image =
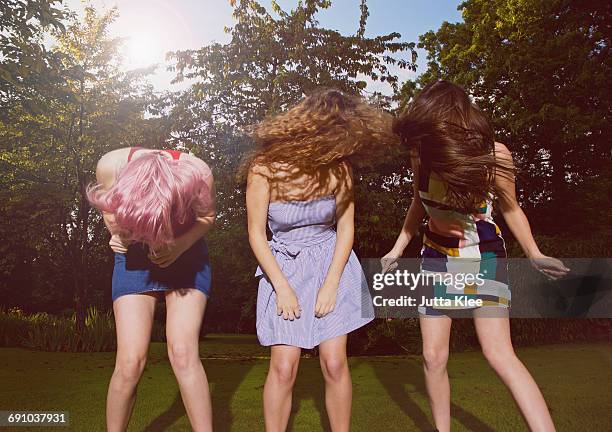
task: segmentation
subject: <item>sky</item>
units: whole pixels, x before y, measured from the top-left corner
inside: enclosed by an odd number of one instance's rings
[[[165,70],[164,62],[165,52],[182,49],[195,49],[212,42],[229,42],[229,36],[224,32],[224,28],[233,25],[232,9],[228,0],[92,0],[93,5],[98,8],[118,7],[119,16],[111,29],[112,35],[124,38],[124,68],[129,69],[158,64],[155,74],[150,78],[156,90],[174,90],[182,87],[170,83],[174,74]],[[401,34],[401,41],[418,43],[418,36],[430,30],[436,30],[444,21],[455,22],[462,20],[457,7],[462,0],[368,0],[370,14],[366,28],[366,36],[374,36],[396,32]],[[334,0],[330,9],[321,11],[317,17],[321,26],[337,30],[343,34],[354,34],[359,26],[359,0]],[[389,85],[369,81],[367,91],[377,90],[389,94]],[[82,12],[83,4],[81,0],[63,0],[70,9]],[[423,72],[426,64],[425,52],[419,50],[417,73]],[[287,11],[298,4],[298,0],[278,0],[279,5]],[[401,81],[416,75],[409,71],[396,70]],[[270,0],[260,0],[261,4],[269,9]]]

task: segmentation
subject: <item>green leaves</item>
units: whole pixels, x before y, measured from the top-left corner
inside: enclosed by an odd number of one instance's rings
[[[608,116],[612,92],[609,79],[610,38],[606,22],[612,11],[611,2],[570,2],[559,0],[468,0],[461,4],[464,22],[452,24],[444,23],[435,31],[427,32],[419,38],[419,47],[427,50],[428,68],[418,79],[420,85],[442,78],[456,82],[472,93],[476,101],[491,117],[499,139],[509,145],[523,171],[520,182],[526,204],[543,211],[550,206],[567,200],[569,190],[576,190],[579,185],[591,177],[601,175],[609,156],[604,149],[610,128],[600,122]],[[574,226],[572,218],[560,216],[547,226],[559,225]]]
[[[41,33],[45,30],[63,31],[64,27],[61,21],[64,16],[62,11],[57,8],[59,2],[54,0],[7,0],[0,2],[0,57],[3,61],[0,65],[0,96],[5,96],[8,92],[19,90],[19,87],[27,85],[30,79],[39,79],[41,74],[53,60],[53,56],[46,51],[41,41]]]
[[[66,305],[76,298],[79,321],[84,318],[84,305],[91,301],[90,288],[101,285],[91,271],[90,260],[99,260],[103,269],[109,267],[105,259],[107,248],[100,217],[89,205],[83,194],[85,188],[93,179],[95,164],[101,155],[114,148],[143,144],[147,135],[153,143],[159,130],[155,120],[145,120],[145,112],[154,101],[151,86],[143,79],[148,71],[123,72],[119,67],[118,40],[109,36],[108,27],[116,16],[116,10],[99,13],[91,8],[85,8],[85,15],[80,22],[75,15],[66,21],[67,32],[56,31],[57,46],[46,57],[36,57],[21,53],[28,75],[11,69],[19,77],[17,82],[5,86],[2,115],[0,119],[0,188],[3,192],[0,225],[0,235],[8,240],[5,250],[1,250],[8,261],[16,264],[3,273],[2,294],[10,302],[16,301],[15,284],[23,287],[20,295],[24,303],[44,302],[46,306],[53,302]],[[28,282],[18,282],[24,266],[33,269]],[[41,296],[41,292],[54,292],[54,300]],[[14,217],[22,224],[15,228]],[[46,67],[39,67],[40,62],[46,62]]]
[[[414,53],[411,62],[393,59],[392,55],[408,50],[414,52],[414,44],[396,42],[400,35],[396,33],[367,39],[364,34],[368,12],[366,2],[361,3],[360,29],[355,36],[344,36],[335,31],[319,27],[315,17],[318,10],[330,7],[331,2],[309,0],[298,4],[296,8],[289,12],[283,11],[275,1],[271,5],[279,18],[274,18],[256,1],[233,2],[236,25],[229,31],[232,37],[231,42],[225,45],[215,44],[203,47],[196,51],[173,52],[172,57],[178,80],[184,77],[197,80],[206,85],[206,104],[215,107],[212,111],[218,112],[220,118],[236,125],[244,125],[256,122],[266,115],[283,109],[317,86],[330,86],[354,93],[363,91],[363,82],[355,77],[366,75],[389,83],[392,88],[397,87],[397,78],[390,73],[387,65],[395,64],[400,68],[413,68],[416,58]]]

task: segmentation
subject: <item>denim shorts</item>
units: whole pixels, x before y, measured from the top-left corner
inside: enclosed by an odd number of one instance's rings
[[[208,248],[204,238],[196,242],[173,263],[165,268],[161,268],[148,259],[148,247],[141,243],[130,244],[126,253],[115,253],[115,259],[112,283],[112,301],[123,295],[178,289],[194,288],[202,292],[209,298],[211,287],[211,271],[209,261]]]

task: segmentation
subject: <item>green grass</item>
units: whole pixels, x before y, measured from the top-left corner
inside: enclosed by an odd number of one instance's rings
[[[104,431],[104,402],[107,383],[113,369],[114,353],[53,353],[3,347],[0,351],[0,410],[62,410],[71,412],[71,431]],[[591,344],[536,347],[520,349],[519,354],[539,383],[552,410],[553,417],[559,431],[612,431],[612,404],[608,389],[612,381],[612,346]],[[412,356],[391,357],[356,357],[350,359],[354,390],[352,431],[432,431],[423,381],[420,358]],[[269,351],[259,346],[252,336],[209,335],[202,343],[202,358],[211,384],[216,431],[263,431],[261,403],[263,384],[268,364],[265,358]],[[487,365],[479,352],[452,353],[449,367],[452,389],[453,431],[521,431],[525,428],[509,394]],[[129,431],[186,431],[190,430],[165,351],[165,344],[157,343],[151,345],[149,361],[139,388],[139,396]],[[289,431],[310,431],[327,430],[322,381],[317,358],[302,358],[294,395],[294,410]]]

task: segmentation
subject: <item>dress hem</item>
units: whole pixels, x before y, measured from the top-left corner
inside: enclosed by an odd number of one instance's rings
[[[362,318],[351,322],[347,325],[336,331],[319,337],[314,344],[307,343],[304,339],[305,338],[288,336],[277,338],[260,338],[259,331],[257,336],[261,346],[285,345],[292,346],[304,349],[311,349],[330,339],[350,333],[366,325],[375,319],[372,317],[368,318]]]

